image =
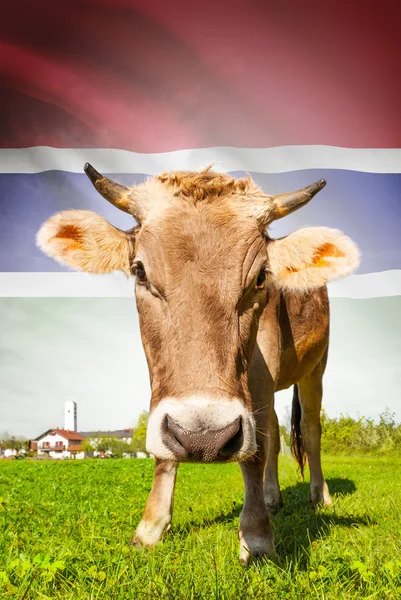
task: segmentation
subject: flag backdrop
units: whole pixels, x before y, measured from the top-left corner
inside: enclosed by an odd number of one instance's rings
[[[325,408],[333,416],[343,412],[376,416],[388,406],[401,418],[399,383],[401,378],[401,114],[401,4],[391,0],[377,2],[220,0],[216,1],[74,0],[54,2],[46,0],[14,0],[1,8],[0,33],[0,190],[1,213],[0,268],[0,429],[29,436],[62,423],[63,403],[69,396],[78,402],[79,429],[129,427],[149,402],[148,374],[140,342],[132,283],[117,275],[100,277],[70,272],[42,254],[35,246],[35,235],[42,222],[57,211],[70,208],[95,210],[120,228],[132,228],[132,219],[109,205],[95,191],[81,169],[86,161],[122,184],[135,184],[151,174],[170,169],[194,170],[213,162],[216,169],[241,176],[249,172],[265,191],[274,193],[298,189],[324,176],[327,186],[308,206],[272,226],[271,236],[282,236],[301,226],[323,225],[342,229],[359,244],[363,258],[358,274],[330,286],[332,313],[331,351],[325,381]],[[282,392],[276,401],[281,416],[289,397]]]

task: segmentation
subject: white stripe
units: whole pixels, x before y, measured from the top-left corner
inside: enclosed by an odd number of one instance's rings
[[[401,270],[388,270],[386,271],[357,275],[353,275],[347,278],[329,283],[328,288],[330,297],[336,298],[362,299],[383,297],[396,296],[401,295]]]
[[[1,272],[0,277],[0,297],[130,297],[134,297],[134,278],[127,279],[122,273],[114,273],[110,275],[97,275],[84,273],[66,272],[7,272]]]
[[[2,272],[0,276],[0,297],[121,297],[134,298],[134,281],[119,273],[108,275],[94,275],[82,273],[50,273]],[[401,270],[388,270],[388,271],[350,276],[346,279],[330,283],[329,288],[330,297],[361,299],[401,295]]]
[[[345,148],[330,146],[304,145],[254,149],[225,147],[173,151],[165,153],[143,154],[118,149],[61,149],[42,146],[18,149],[0,149],[0,173],[37,173],[49,170],[57,170],[82,173],[84,164],[89,161],[99,171],[105,173],[131,173],[156,174],[163,171],[174,170],[197,170],[214,162],[216,170],[223,172],[239,171],[269,173],[279,173],[297,170],[314,169],[339,169],[378,173],[401,173],[401,149],[368,148]]]

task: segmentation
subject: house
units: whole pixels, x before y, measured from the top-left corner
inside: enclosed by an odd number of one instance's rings
[[[111,451],[101,452],[103,451],[98,451],[98,447],[103,438],[114,438],[122,441],[129,444],[131,443],[134,430],[133,428],[127,428],[125,429],[117,430],[101,431],[99,430],[95,431],[81,432],[81,435],[88,440],[91,446],[96,450],[90,455],[96,457],[101,456],[111,455]],[[124,457],[128,457],[132,455],[128,453],[124,453]]]
[[[90,440],[91,444],[96,444],[101,439],[106,437],[115,438],[119,439],[129,444],[132,440],[133,428],[125,428],[127,429],[115,430],[103,431],[99,431],[80,432],[80,435]]]
[[[34,452],[36,448],[38,456],[57,459],[74,458],[78,458],[80,459],[85,457],[85,453],[82,448],[82,443],[86,437],[75,431],[55,428],[56,429],[50,429],[33,440],[31,441],[30,448]]]
[[[36,453],[38,457],[46,457],[56,459],[76,458],[79,459],[93,457],[104,457],[111,456],[112,452],[108,450],[105,452],[97,449],[103,438],[114,438],[129,444],[131,443],[134,430],[133,428],[129,428],[117,430],[102,431],[98,430],[85,432],[78,432],[68,429],[53,428],[48,430],[36,438],[30,441],[29,448],[32,453]],[[87,440],[94,449],[94,451],[85,451],[83,442]],[[129,452],[122,455],[128,458],[133,455]],[[146,453],[141,453],[145,458]]]

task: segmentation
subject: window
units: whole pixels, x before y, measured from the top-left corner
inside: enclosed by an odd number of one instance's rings
[[[50,446],[50,443],[48,442],[43,442],[42,445],[42,447],[46,448]]]
[[[55,445],[57,448],[62,448],[64,445],[62,441],[57,441],[56,440]]]

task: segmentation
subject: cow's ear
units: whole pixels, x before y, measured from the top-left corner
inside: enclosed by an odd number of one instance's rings
[[[312,227],[299,230],[281,239],[269,241],[267,247],[269,259],[269,266],[278,287],[289,290],[306,291],[320,287],[332,280],[350,275],[359,265],[360,261],[359,251],[355,243],[338,230],[322,227],[316,228]]]
[[[130,275],[130,260],[133,250],[133,234],[129,232],[124,232],[114,227],[103,218],[91,211],[77,210],[71,210],[56,214],[43,224],[37,235],[37,245],[44,253],[75,270],[97,273],[109,273],[120,270]]]

